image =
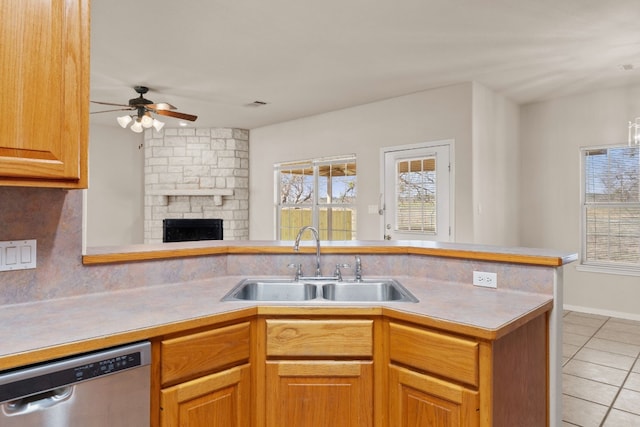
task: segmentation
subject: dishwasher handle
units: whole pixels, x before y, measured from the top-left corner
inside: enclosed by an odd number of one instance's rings
[[[3,410],[6,414],[11,416],[24,414],[39,410],[50,408],[62,403],[71,398],[71,397],[76,386],[65,386],[26,397],[21,398],[11,401],[5,403]]]

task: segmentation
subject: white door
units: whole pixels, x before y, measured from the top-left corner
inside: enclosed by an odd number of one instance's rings
[[[451,241],[451,200],[450,155],[451,143],[441,144],[400,147],[391,147],[383,149],[384,177],[384,238],[388,240],[422,240]]]

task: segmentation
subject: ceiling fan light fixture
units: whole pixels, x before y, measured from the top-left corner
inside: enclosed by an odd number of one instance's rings
[[[140,119],[137,119],[130,129],[134,132],[137,133],[141,133],[144,129],[143,127]]]
[[[127,115],[123,116],[117,117],[117,121],[119,125],[123,128],[126,128],[129,123],[133,120],[131,116],[130,115]]]
[[[119,104],[110,102],[94,101],[89,102],[121,108],[98,112],[105,112],[127,110],[135,110],[135,114],[121,116],[117,118],[117,122],[122,128],[126,128],[131,125],[130,129],[136,133],[142,133],[145,129],[149,129],[153,127],[157,132],[164,128],[165,123],[154,118],[154,114],[190,121],[195,121],[198,116],[175,111],[176,107],[166,102],[156,103],[144,97],[149,89],[145,86],[135,86],[134,90],[138,93],[138,97],[130,99],[127,104]],[[186,122],[180,122],[180,126],[186,126]]]
[[[165,123],[160,121],[156,119],[153,119],[153,121],[152,125],[157,132],[158,130],[158,132],[164,127]]]
[[[145,113],[140,119],[140,122],[143,128],[150,128],[153,124],[153,120],[154,120],[149,113]]]

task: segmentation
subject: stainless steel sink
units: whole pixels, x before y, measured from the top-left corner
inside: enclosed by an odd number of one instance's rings
[[[287,302],[306,301],[313,300],[317,301],[350,302],[418,302],[418,299],[394,279],[385,279],[381,280],[367,279],[359,281],[338,281],[322,279],[302,281],[298,281],[283,279],[246,279],[238,283],[221,301],[254,301]]]
[[[276,302],[297,301],[302,301],[316,298],[318,290],[317,286],[313,284],[282,280],[273,281],[269,280],[259,280],[245,279],[233,288],[223,299],[223,301],[241,300],[256,301],[272,301]]]
[[[365,280],[358,282],[350,282],[346,281],[326,284],[322,285],[322,294],[324,298],[332,301],[359,302],[367,301],[380,302],[392,301],[419,302],[416,298],[397,281],[390,279],[388,280]]]

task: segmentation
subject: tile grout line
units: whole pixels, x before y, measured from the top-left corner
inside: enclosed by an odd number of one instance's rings
[[[610,405],[603,405],[599,403],[567,394],[563,393],[563,395],[572,397],[588,403],[605,406],[607,409],[602,420],[599,425],[599,427],[603,427],[606,421],[614,407],[616,401],[623,390],[627,381],[633,372],[634,366],[640,362],[640,353],[637,353],[629,369],[626,369],[626,374],[623,380],[619,386],[617,386],[617,391]],[[564,367],[573,360],[581,361],[579,359],[575,359],[575,355],[585,348],[590,349],[585,345],[588,343],[594,338],[596,338],[596,334],[601,331],[608,322],[616,319],[608,316],[605,321],[590,335],[583,335],[588,338],[583,345],[577,346],[578,348],[567,360],[565,364],[563,364],[563,375],[564,373]],[[634,415],[640,415],[638,414],[620,409],[618,410],[622,412]],[[572,425],[580,426],[563,419],[563,422]],[[563,317],[563,319],[571,313],[573,312],[569,310]],[[616,340],[609,340],[605,338],[601,339],[614,342],[621,342]],[[619,354],[614,352],[608,352],[614,354]],[[594,362],[586,362],[590,364]],[[609,367],[608,365],[600,365]],[[565,374],[569,375],[576,376],[571,374]]]
[[[588,338],[585,343],[580,346],[577,351],[572,354],[572,355],[563,366],[562,373],[564,376],[564,368],[570,361],[574,360],[575,355],[581,350],[589,347],[585,347],[588,342],[595,337],[595,336],[604,326],[612,317],[608,317],[591,335],[587,336]],[[607,410],[603,419],[599,426],[601,427],[609,413],[621,389],[624,382],[623,382],[611,403],[612,404],[607,406]],[[592,404],[601,405],[600,403],[580,398],[575,396],[567,395],[572,397]],[[564,317],[563,315],[563,321],[566,316],[572,312],[568,312]],[[567,420],[566,422],[563,418],[563,422],[568,423]],[[575,425],[576,424],[570,423],[569,424]],[[580,359],[575,359],[576,360],[580,361]],[[577,427],[581,427],[578,424]]]
[[[600,426],[601,427],[603,426],[609,415],[618,397],[624,388],[626,382],[633,371],[633,368],[640,358],[640,354],[638,354],[635,359],[629,370],[628,370],[624,380],[621,384],[618,390],[601,423]],[[621,410],[624,412],[633,414],[638,415],[631,412]]]

